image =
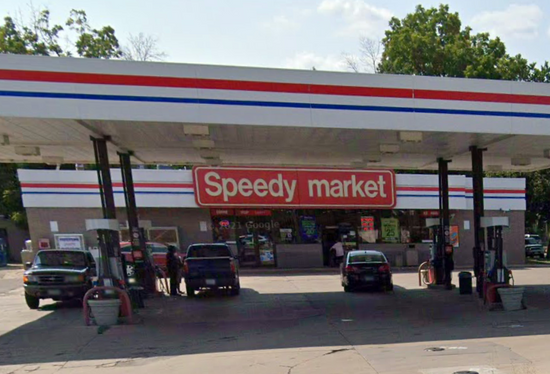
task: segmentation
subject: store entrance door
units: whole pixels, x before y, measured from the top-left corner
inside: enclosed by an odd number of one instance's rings
[[[340,224],[336,226],[326,226],[322,228],[322,237],[323,259],[324,266],[330,266],[334,262],[330,260],[332,256],[331,251],[331,247],[338,241],[342,243],[346,254],[348,251],[359,249],[358,237],[356,228],[353,227],[348,224]]]
[[[323,250],[323,265],[328,267],[331,263],[330,258],[330,249],[336,242],[340,240],[340,234],[338,226],[326,226],[321,229],[322,246]]]
[[[275,266],[275,245],[273,239],[273,223],[270,215],[268,216],[238,216],[236,225],[237,241],[241,266]]]

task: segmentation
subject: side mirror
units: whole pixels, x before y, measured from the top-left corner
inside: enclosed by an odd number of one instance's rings
[[[27,270],[31,268],[32,266],[32,262],[25,262],[24,267],[25,270]]]

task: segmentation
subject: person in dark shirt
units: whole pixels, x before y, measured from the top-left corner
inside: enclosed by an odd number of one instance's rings
[[[167,258],[167,266],[168,276],[170,280],[170,296],[177,296],[179,288],[179,268],[180,264],[179,260],[176,255],[176,248],[173,246],[169,246],[167,255],[166,260]]]

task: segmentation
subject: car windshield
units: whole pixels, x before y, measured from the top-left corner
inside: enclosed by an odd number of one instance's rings
[[[37,255],[35,259],[34,264],[38,266],[50,266],[63,267],[84,268],[87,266],[85,257],[85,253],[71,252],[67,252],[54,251],[50,252],[41,252]]]
[[[349,263],[351,264],[360,263],[381,263],[386,262],[386,261],[385,257],[381,254],[352,254],[349,259]]]
[[[538,240],[537,240],[534,238],[527,238],[526,237],[525,242],[526,245],[531,244],[539,244]]]
[[[209,257],[231,257],[231,253],[228,247],[223,245],[203,245],[199,246],[191,246],[188,251],[188,257],[202,258]]]

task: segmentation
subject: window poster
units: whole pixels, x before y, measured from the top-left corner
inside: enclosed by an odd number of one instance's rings
[[[400,237],[399,220],[395,218],[381,218],[381,225],[382,241],[388,243],[397,243],[400,241]]]

